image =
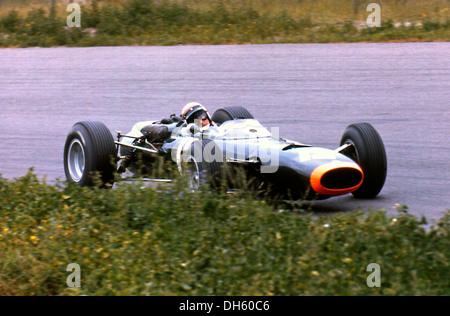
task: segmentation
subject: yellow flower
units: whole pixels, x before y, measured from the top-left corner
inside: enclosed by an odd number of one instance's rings
[[[9,228],[4,228],[3,231],[5,233],[7,233],[9,230]]]

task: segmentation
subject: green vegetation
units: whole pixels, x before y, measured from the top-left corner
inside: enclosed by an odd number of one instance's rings
[[[162,0],[90,1],[81,7],[81,28],[68,28],[66,24],[67,15],[66,4],[58,3],[51,9],[48,1],[0,1],[0,47],[57,46],[61,45],[72,46],[161,45],[194,44],[292,43],[324,42],[399,41],[447,41],[450,37],[450,23],[448,1],[442,0],[427,0],[407,1],[385,0],[381,5],[381,27],[366,28],[365,22],[369,14],[366,10],[367,1],[332,0],[285,0],[279,1],[257,0],[248,1],[228,0],[207,1],[203,0],[190,0],[178,1]]]
[[[145,188],[138,184],[121,184],[112,190],[93,188],[80,188],[63,184],[49,185],[39,180],[31,172],[17,180],[0,179],[0,295],[449,295],[450,211],[437,223],[425,228],[425,220],[416,218],[400,207],[396,216],[388,216],[383,210],[364,213],[358,211],[324,217],[300,212],[275,211],[266,203],[242,194],[224,195],[204,191],[193,193],[185,189],[185,184],[181,178],[170,188]],[[370,273],[365,270],[369,263],[378,263],[381,268],[381,288],[369,288],[365,282]],[[81,288],[67,288],[66,279],[70,273],[65,270],[70,262],[81,266]]]

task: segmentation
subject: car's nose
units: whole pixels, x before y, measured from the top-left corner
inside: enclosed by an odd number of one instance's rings
[[[314,191],[320,194],[327,195],[340,195],[350,193],[358,189],[363,182],[364,175],[362,169],[355,163],[335,160],[321,165],[315,168],[312,173],[310,179],[311,186]]]

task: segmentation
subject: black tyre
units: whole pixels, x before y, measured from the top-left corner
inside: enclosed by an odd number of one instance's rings
[[[99,173],[101,185],[113,184],[115,167],[113,161],[116,151],[113,137],[107,127],[102,122],[79,122],[74,125],[67,137],[64,152],[64,166],[66,178],[69,182],[78,184],[80,186],[91,186],[96,184],[93,177],[95,173]]]
[[[347,127],[341,139],[341,145],[348,144],[352,145],[341,152],[355,161],[360,166],[364,173],[364,179],[360,188],[352,194],[357,198],[366,199],[375,198],[379,193],[383,187],[385,182],[387,171],[387,161],[385,147],[379,134],[371,124],[367,123],[357,123]]]
[[[245,108],[240,106],[234,106],[230,107],[227,107],[219,109],[215,111],[212,117],[212,121],[216,123],[221,124],[226,121],[238,119],[254,119],[253,115]]]
[[[223,163],[223,154],[220,148],[210,139],[203,139],[192,143],[188,151],[183,152],[182,157],[182,162],[183,166],[182,171],[188,176],[189,182],[189,186],[194,190],[198,189],[202,183],[208,184],[212,187],[218,187],[220,184],[220,176]]]

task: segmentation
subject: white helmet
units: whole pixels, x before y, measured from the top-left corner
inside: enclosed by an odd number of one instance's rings
[[[204,112],[207,116],[209,119],[209,116],[205,107],[199,103],[197,102],[191,102],[187,104],[186,104],[182,110],[181,117],[189,123],[191,123],[196,119],[198,115],[193,115],[196,113]]]

